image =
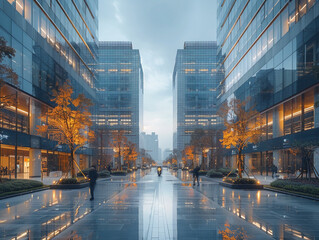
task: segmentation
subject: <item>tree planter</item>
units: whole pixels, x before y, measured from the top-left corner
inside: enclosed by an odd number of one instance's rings
[[[257,184],[235,184],[224,182],[222,182],[218,183],[222,186],[234,189],[263,189],[263,185]]]
[[[50,185],[50,189],[79,189],[84,188],[89,186],[89,182],[87,182],[85,183],[68,184],[60,184]]]

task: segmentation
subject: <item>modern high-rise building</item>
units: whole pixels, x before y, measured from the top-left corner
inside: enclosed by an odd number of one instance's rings
[[[218,0],[218,33],[217,31],[220,59],[225,71],[225,76],[221,83],[221,92],[219,103],[225,102],[233,98],[244,100],[250,96],[250,106],[254,106],[262,114],[262,138],[260,143],[247,146],[246,151],[246,165],[253,171],[260,172],[270,170],[270,165],[275,164],[281,173],[293,174],[302,168],[302,161],[301,156],[292,154],[290,148],[302,142],[318,141],[319,127],[319,77],[318,72],[319,54],[319,5],[317,0],[300,0],[230,1]],[[234,155],[227,158],[228,164],[235,163]],[[319,165],[317,150],[315,154],[315,165]]]
[[[215,127],[218,125],[219,119],[217,115],[217,87],[222,78],[222,74],[217,69],[217,46],[216,42],[205,41],[201,42],[184,42],[184,48],[177,51],[175,66],[173,76],[173,98],[174,134],[173,145],[178,151],[182,151],[190,141],[192,133],[197,129],[210,129]]]
[[[145,149],[148,154],[150,154],[150,155],[154,161],[156,161],[160,160],[159,157],[159,148],[158,135],[154,132],[153,132],[150,134],[148,134],[144,132],[143,131],[140,135],[140,148],[141,148]]]
[[[0,124],[1,149],[0,166],[13,173],[18,177],[34,177],[41,176],[41,171],[45,175],[52,171],[67,171],[69,154],[66,147],[57,145],[57,143],[37,133],[37,126],[44,123],[47,109],[52,107],[51,96],[57,85],[69,80],[76,96],[81,93],[95,102],[96,97],[95,84],[97,79],[94,68],[97,62],[98,6],[98,0],[60,1],[0,0],[0,36],[6,40],[8,45],[15,49],[15,57],[4,62],[18,75],[18,85],[14,86],[12,82],[2,79],[7,82],[1,88],[1,96],[12,96],[13,101],[8,105],[1,107]],[[77,158],[82,168],[87,167],[91,158],[90,147],[77,152]],[[92,114],[96,110],[92,108]]]
[[[126,137],[136,145],[136,149],[139,150],[139,136],[143,123],[143,95],[144,91],[143,86],[143,71],[140,57],[139,50],[133,48],[131,42],[99,42],[99,62],[97,70],[99,76],[99,80],[97,86],[97,92],[99,108],[96,120],[98,127],[104,136],[103,146],[105,153],[110,154],[113,150],[110,145],[112,133],[118,131],[124,131]]]

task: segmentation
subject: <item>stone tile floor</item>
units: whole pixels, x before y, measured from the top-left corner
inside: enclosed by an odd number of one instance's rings
[[[158,177],[154,168],[151,173],[143,177],[144,174],[136,173],[127,177],[117,177],[107,181],[99,181],[96,188],[95,201],[88,201],[89,195],[88,189],[62,191],[56,190],[49,190],[0,201],[0,239],[145,239],[220,239],[219,230],[225,229],[224,224],[229,223],[231,229],[243,228],[246,232],[250,239],[319,239],[319,214],[318,202],[265,191],[254,191],[232,190],[221,187],[215,182],[202,180],[200,186],[193,187],[189,177],[181,176],[176,177],[165,169],[162,176]]]

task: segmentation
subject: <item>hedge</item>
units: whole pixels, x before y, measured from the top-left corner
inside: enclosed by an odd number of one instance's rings
[[[24,190],[26,190],[43,187],[43,183],[38,181],[33,180],[21,179],[11,179],[13,180],[6,179],[2,179],[2,182],[0,182],[0,194],[4,193],[13,192]]]
[[[118,176],[126,176],[127,175],[127,171],[121,170],[123,171],[119,170],[115,170],[117,171],[113,171],[112,170],[111,175]]]
[[[212,178],[222,178],[223,176],[224,175],[220,172],[218,172],[213,169],[209,171],[208,171],[206,176]]]
[[[271,187],[280,188],[285,190],[303,193],[319,196],[319,186],[314,184],[307,183],[306,181],[302,182],[298,182],[287,179],[288,180],[278,179],[270,184]]]
[[[110,172],[106,170],[101,170],[103,171],[98,172],[98,177],[103,178],[111,177],[110,176]]]
[[[227,176],[228,174],[228,177],[237,177],[237,175],[236,170],[233,170],[229,168],[220,168],[215,171],[219,172],[223,174],[223,176]]]
[[[250,178],[228,178],[230,177],[223,179],[223,181],[228,183],[235,184],[257,184],[257,180]]]

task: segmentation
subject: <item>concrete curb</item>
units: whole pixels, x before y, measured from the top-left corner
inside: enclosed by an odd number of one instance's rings
[[[318,201],[319,201],[319,198],[309,196],[301,194],[294,193],[283,190],[282,190],[271,188],[264,186],[264,190],[266,190],[279,193],[285,194],[297,197],[299,197],[311,200]]]
[[[19,193],[13,194],[8,195],[0,197],[0,201],[1,200],[14,197],[20,196],[28,194],[42,191],[51,189],[48,187],[43,187],[43,188],[32,190]]]
[[[261,190],[263,189],[263,185],[249,184],[234,184],[223,182],[218,183],[222,186],[227,187],[233,189],[250,190]]]

